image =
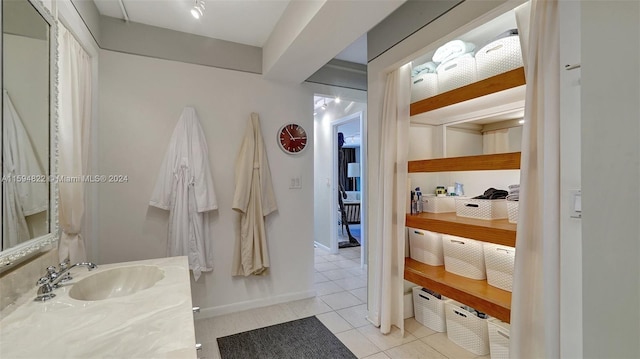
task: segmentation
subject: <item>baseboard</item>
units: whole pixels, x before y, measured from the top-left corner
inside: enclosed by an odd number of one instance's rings
[[[314,244],[319,248],[321,248],[329,252],[331,251],[330,248],[316,241],[314,241]]]
[[[306,291],[294,293],[290,293],[273,297],[252,300],[214,307],[202,308],[196,318],[197,319],[209,318],[223,315],[257,308],[284,303],[292,301],[315,297],[316,295],[316,291],[312,290],[310,291]]]

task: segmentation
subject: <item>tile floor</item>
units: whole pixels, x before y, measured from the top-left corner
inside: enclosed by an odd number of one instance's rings
[[[197,319],[195,325],[197,342],[203,344],[203,350],[199,354],[200,358],[220,359],[216,338],[314,315],[328,327],[358,358],[377,359],[440,358],[463,359],[481,358],[486,359],[490,357],[478,357],[449,341],[445,333],[437,333],[423,326],[412,318],[405,320],[405,336],[401,336],[397,328],[387,335],[382,335],[378,329],[366,320],[366,271],[360,268],[360,247],[341,249],[339,254],[334,255],[320,248],[315,248],[315,282],[317,297],[205,319]]]

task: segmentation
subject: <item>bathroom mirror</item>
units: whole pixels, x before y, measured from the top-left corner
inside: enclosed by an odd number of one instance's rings
[[[57,214],[57,186],[54,180],[56,173],[56,143],[57,121],[56,62],[57,58],[56,25],[50,12],[38,0],[3,0],[1,13],[2,37],[2,84],[3,90],[2,103],[2,193],[2,233],[0,248],[0,272],[56,244],[58,235]]]

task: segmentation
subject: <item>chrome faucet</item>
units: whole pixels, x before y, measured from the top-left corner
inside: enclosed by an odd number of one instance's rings
[[[77,263],[68,267],[67,268],[68,262],[63,262],[61,265],[61,269],[58,273],[53,266],[47,268],[47,276],[41,277],[36,284],[39,288],[37,293],[37,297],[33,301],[46,301],[56,296],[52,293],[53,289],[57,287],[59,283],[70,279],[68,272],[73,268],[79,266],[86,266],[90,271],[98,267],[95,263],[87,262]]]

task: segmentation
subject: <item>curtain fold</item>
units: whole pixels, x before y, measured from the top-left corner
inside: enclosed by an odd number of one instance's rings
[[[79,179],[87,172],[91,111],[91,72],[91,59],[71,33],[59,25],[59,127],[58,131],[59,165],[59,175]],[[81,233],[81,229],[84,212],[84,184],[82,180],[77,180],[73,182],[65,181],[59,181],[59,218],[62,231],[59,247],[59,259],[62,261],[69,258],[72,263],[86,261],[86,254],[84,242]]]
[[[528,34],[525,67],[526,80],[525,121],[523,133],[519,216],[517,230],[515,266],[511,307],[510,358],[560,358],[560,160],[560,80],[558,5],[556,1],[531,0],[530,6],[529,29],[522,29]],[[517,10],[517,17],[527,13],[527,8]],[[520,18],[519,23],[527,23],[526,19]]]
[[[390,333],[392,326],[397,326],[404,335],[403,292],[405,245],[405,223],[407,203],[407,180],[410,90],[410,65],[406,65],[387,75],[382,115],[380,150],[379,185],[377,195],[380,201],[375,218],[377,238],[375,242],[378,267],[377,265],[375,277],[377,289],[375,301],[379,307],[374,309],[379,319],[380,331],[385,334]]]

